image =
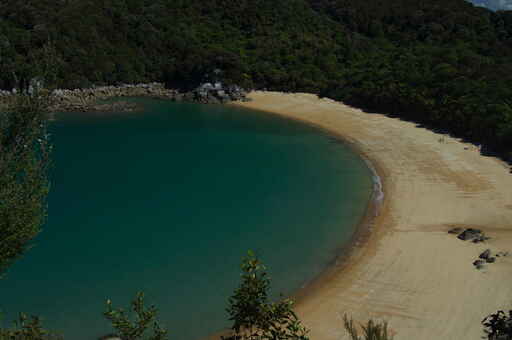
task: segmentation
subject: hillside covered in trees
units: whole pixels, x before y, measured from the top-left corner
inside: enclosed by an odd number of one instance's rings
[[[312,92],[370,110],[390,113],[454,133],[475,142],[483,143],[512,157],[512,17],[512,11],[493,12],[462,0],[291,0],[281,1],[257,0],[6,0],[0,4],[0,88],[8,89],[24,84],[37,75],[56,74],[45,81],[61,88],[89,87],[93,85],[155,81],[165,82],[171,87],[184,87],[196,83],[214,69],[222,69],[224,80],[253,89]],[[43,62],[49,54],[53,65]]]

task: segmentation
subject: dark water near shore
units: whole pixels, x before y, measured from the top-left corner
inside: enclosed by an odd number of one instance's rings
[[[48,220],[33,249],[17,262],[0,282],[0,303],[4,325],[21,311],[42,316],[46,327],[62,332],[68,340],[93,339],[112,331],[102,317],[105,300],[110,298],[115,306],[126,307],[137,291],[144,290],[148,303],[156,304],[173,340],[195,339],[227,326],[225,309],[228,297],[238,283],[240,258],[250,249],[258,253],[269,269],[275,293],[289,294],[309,281],[329,265],[341,247],[349,240],[367,205],[372,189],[371,174],[361,159],[344,145],[312,127],[271,115],[242,109],[219,106],[206,106],[141,99],[146,111],[137,113],[63,114],[50,126],[55,147]]]

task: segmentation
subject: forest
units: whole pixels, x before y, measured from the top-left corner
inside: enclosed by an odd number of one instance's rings
[[[462,0],[289,0],[284,1],[256,0],[5,0],[0,3],[0,88],[25,87],[33,77],[44,78],[46,83],[61,88],[90,87],[94,85],[160,81],[175,89],[194,86],[215,69],[220,69],[225,82],[238,84],[248,89],[264,89],[291,92],[311,92],[371,111],[384,112],[484,145],[486,149],[499,152],[512,161],[512,11],[491,11]],[[49,54],[52,64],[45,63]]]

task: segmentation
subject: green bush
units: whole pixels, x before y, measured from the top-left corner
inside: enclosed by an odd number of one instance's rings
[[[127,312],[123,309],[113,309],[111,300],[107,300],[107,310],[103,313],[106,319],[110,321],[112,326],[117,332],[117,336],[124,340],[136,340],[140,339],[155,340],[163,340],[167,339],[167,330],[161,327],[156,319],[157,314],[157,310],[155,306],[151,306],[147,309],[144,305],[144,295],[141,291],[131,303],[131,312],[135,314],[134,321],[129,317]],[[147,335],[150,327],[152,327],[152,333]]]
[[[38,234],[45,219],[47,210],[46,201],[49,185],[47,174],[50,161],[50,155],[51,147],[46,129],[47,121],[46,113],[48,105],[48,97],[43,95],[17,95],[7,108],[0,112],[0,258],[0,275],[18,258],[29,248],[31,240]]]
[[[229,316],[229,320],[233,322],[231,335],[221,339],[228,340],[308,340],[308,331],[302,324],[293,310],[293,301],[287,299],[277,302],[270,302],[268,296],[270,281],[264,267],[254,253],[249,252],[247,257],[243,259],[241,267],[243,272],[242,275],[242,281],[240,285],[229,300],[229,305],[227,309]]]
[[[49,331],[44,329],[42,326],[41,320],[36,316],[28,317],[26,314],[20,313],[18,320],[14,322],[14,328],[10,329],[0,328],[0,340],[62,340],[62,337]]]
[[[345,315],[343,320],[345,329],[349,334],[352,340],[392,340],[393,338],[388,331],[388,326],[387,322],[379,323],[374,321],[370,319],[366,325],[361,325],[362,330],[361,335],[354,323],[352,319],[350,319]]]

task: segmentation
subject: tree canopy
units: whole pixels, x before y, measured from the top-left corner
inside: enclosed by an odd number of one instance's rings
[[[59,70],[54,80],[57,86],[67,88],[126,82],[162,81],[173,87],[184,86],[196,82],[215,68],[223,69],[224,80],[254,89],[311,92],[371,110],[383,111],[451,132],[459,136],[509,153],[512,148],[512,11],[493,11],[475,6],[464,0],[288,0],[284,1],[180,0],[59,0],[5,0],[0,5],[0,87],[11,88],[25,81],[45,67],[37,63],[50,47]]]
[[[0,276],[10,264],[25,252],[30,245],[30,241],[38,234],[46,216],[46,198],[49,186],[47,174],[51,146],[46,131],[46,123],[45,110],[47,106],[45,96],[18,96],[9,108],[0,113],[0,257]]]

